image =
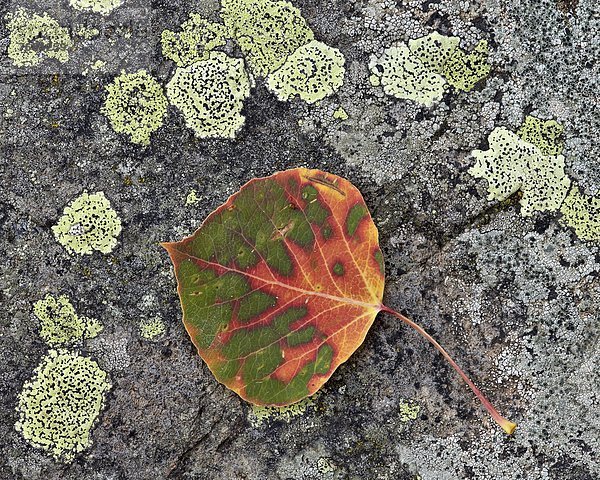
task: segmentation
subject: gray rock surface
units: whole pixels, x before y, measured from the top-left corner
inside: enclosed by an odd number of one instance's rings
[[[596,245],[583,243],[550,212],[521,217],[517,195],[502,203],[486,201],[486,183],[467,174],[473,148],[486,148],[486,137],[496,125],[516,129],[528,113],[564,124],[566,171],[589,195],[600,192],[599,38],[600,9],[596,0],[488,1],[294,0],[318,39],[341,50],[346,58],[346,80],[339,92],[316,105],[280,102],[258,81],[243,109],[247,122],[235,140],[197,140],[174,108],[147,147],[137,146],[113,131],[101,111],[105,87],[122,70],[147,69],[165,86],[175,67],[160,54],[160,31],[175,28],[193,11],[214,16],[219,2],[126,0],[108,16],[74,11],[66,1],[6,0],[0,3],[1,17],[21,6],[49,13],[64,25],[84,24],[99,29],[99,37],[80,43],[65,65],[50,60],[34,67],[15,67],[5,53],[10,39],[4,19],[0,28],[0,479],[75,479],[465,479],[592,480],[600,477],[599,371],[600,251]],[[215,380],[197,354],[184,329],[170,261],[157,242],[178,239],[193,232],[205,216],[251,178],[296,166],[319,168],[348,178],[361,189],[378,226],[387,270],[386,302],[417,320],[443,343],[502,413],[520,425],[511,438],[498,429],[446,363],[424,340],[391,317],[379,315],[365,342],[301,415],[257,421],[251,407]],[[112,386],[92,435],[93,445],[69,464],[60,463],[28,444],[16,430],[18,394],[48,348],[41,340],[32,304],[47,294],[68,294],[79,313],[101,320],[105,331],[81,347],[108,372]],[[368,60],[393,43],[425,35],[433,30],[462,37],[462,47],[471,48],[482,38],[490,42],[492,73],[471,92],[448,94],[432,108],[387,96],[369,84]],[[84,190],[104,192],[123,222],[118,245],[110,254],[69,255],[50,231],[67,204]],[[154,343],[139,336],[139,322],[159,316],[167,325],[167,333]],[[341,104],[350,116],[344,123],[334,120],[331,113]],[[416,420],[403,418],[406,403],[420,407]],[[186,206],[186,195],[195,188],[200,202]],[[107,65],[94,71],[89,65],[100,58]]]

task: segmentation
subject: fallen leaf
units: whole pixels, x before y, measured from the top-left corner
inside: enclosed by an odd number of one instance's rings
[[[345,179],[322,171],[297,168],[250,181],[208,217],[193,235],[179,242],[163,243],[174,264],[185,326],[199,353],[219,381],[253,404],[283,406],[296,402],[316,392],[362,343],[377,314],[384,311],[396,316],[417,330],[439,350],[467,383],[506,432],[511,434],[516,425],[501,417],[439,344],[414,322],[382,304],[384,283],[384,264],[378,241],[378,232],[359,190]]]

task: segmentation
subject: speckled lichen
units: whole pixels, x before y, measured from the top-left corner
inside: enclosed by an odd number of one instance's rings
[[[450,85],[459,90],[467,92],[473,89],[478,82],[488,76],[491,70],[491,66],[488,62],[489,48],[486,40],[482,40],[477,45],[472,52],[468,54],[460,49],[456,49],[448,61],[444,63],[442,73]]]
[[[282,407],[268,407],[255,405],[251,405],[251,408],[248,413],[248,419],[251,425],[255,427],[258,427],[271,420],[279,420],[288,423],[294,418],[304,414],[308,409],[315,406],[315,401],[321,393],[317,392],[315,395],[306,398],[294,404]]]
[[[565,144],[560,140],[564,130],[563,126],[554,120],[545,121],[532,116],[527,116],[521,126],[517,131],[517,135],[525,141],[537,146],[544,155],[558,155],[562,153]]]
[[[224,53],[214,51],[209,53],[209,58],[184,68],[178,68],[171,80],[167,85],[167,95],[170,102],[182,112],[187,126],[193,130],[198,138],[212,138],[216,137],[233,138],[244,123],[245,118],[241,113],[243,102],[250,94],[250,80],[244,68],[243,60],[230,57]]]
[[[426,36],[409,40],[408,45],[412,55],[418,59],[423,65],[433,73],[442,74],[444,66],[453,55],[458,48],[460,41],[459,37],[449,37],[441,35],[437,32],[433,32]]]
[[[69,0],[70,5],[77,10],[88,11],[99,13],[103,15],[107,15],[113,10],[118,7],[123,3],[123,0]]]
[[[561,223],[572,228],[581,239],[588,241],[600,242],[600,198],[583,194],[577,185],[574,184],[562,205],[560,211],[562,215]]]
[[[314,40],[309,43],[298,48],[290,55],[282,66],[267,77],[267,87],[276,94],[279,100],[286,101],[298,96],[308,103],[312,104],[332,94],[339,89],[343,82],[345,70],[344,66],[345,60],[340,51],[321,42]]]
[[[97,28],[93,27],[89,27],[85,25],[76,25],[74,29],[73,28],[73,33],[79,37],[84,39],[89,40],[98,36],[100,32]]]
[[[156,340],[163,335],[166,331],[166,326],[162,319],[158,317],[153,318],[145,318],[140,321],[139,326],[139,332],[141,337],[147,340],[151,341]]]
[[[21,67],[38,65],[45,58],[53,58],[64,64],[69,58],[69,50],[73,45],[68,29],[60,26],[56,20],[46,13],[38,14],[24,8],[20,8],[13,13],[9,13],[6,17],[10,40],[7,51],[9,57],[15,66]]]
[[[476,150],[471,153],[477,160],[476,164],[470,168],[469,173],[477,178],[485,178],[488,183],[489,199],[504,200],[520,189],[523,194],[520,200],[522,216],[529,216],[535,211],[557,211],[568,191],[570,184],[570,180],[564,172],[564,157],[560,155],[555,156],[543,154],[536,146],[524,141],[516,134],[503,127],[499,127],[493,130],[488,138],[489,150]]]
[[[266,76],[281,67],[289,56],[297,49],[313,40],[314,36],[312,31],[308,26],[299,9],[285,1],[261,0],[221,0],[222,8],[221,15],[231,37],[235,38],[241,49],[253,73],[259,76]]]
[[[56,298],[48,294],[44,299],[35,302],[33,312],[40,322],[40,336],[49,346],[62,346],[74,343],[79,341],[83,338],[93,338],[99,334],[103,328],[102,324],[98,320],[77,315],[73,306],[67,297],[63,295]]]
[[[322,457],[317,460],[317,468],[320,474],[326,474],[335,472],[336,468],[336,466],[330,458],[324,457]]]
[[[430,106],[441,99],[444,92],[445,81],[443,77],[427,68],[418,58],[412,55],[408,46],[403,43],[398,46],[385,49],[381,57],[372,56],[368,67],[372,74],[370,78],[371,83],[375,86],[381,85],[385,93],[397,98],[413,100],[426,106]]]
[[[121,222],[116,212],[112,208],[109,201],[102,192],[89,194],[85,191],[81,195],[71,202],[64,210],[63,214],[56,225],[52,227],[55,238],[71,253],[90,254],[95,250],[105,253],[111,252],[117,243],[116,237],[121,233]]]
[[[211,22],[205,19],[201,15],[191,12],[189,20],[182,23],[180,32],[175,32],[167,29],[162,32],[161,37],[162,52],[165,57],[171,59],[180,67],[184,67],[209,58],[209,52],[218,47],[225,45],[225,41],[226,27],[222,24]]]
[[[349,117],[348,113],[346,111],[343,107],[344,106],[339,106],[333,113],[333,118],[338,119],[336,120],[344,121],[348,119]]]
[[[409,421],[416,420],[420,411],[420,406],[412,402],[404,401],[400,401],[398,408],[399,413],[400,421],[404,423],[408,423]]]
[[[80,453],[91,445],[90,433],[103,407],[104,395],[111,387],[106,374],[95,361],[76,352],[61,349],[49,351],[35,370],[33,378],[25,383],[19,396],[17,408],[19,419],[15,426],[16,430],[22,433],[23,437],[34,446],[45,450],[57,460],[68,462],[72,461],[76,454]]]
[[[150,144],[150,135],[161,126],[166,113],[168,104],[161,85],[143,69],[133,73],[122,72],[120,76],[115,77],[112,83],[106,87],[108,94],[102,112],[109,118],[112,128],[117,132],[127,134],[133,143],[144,145]]]

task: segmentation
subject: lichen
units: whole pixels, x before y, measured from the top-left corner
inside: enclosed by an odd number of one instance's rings
[[[77,36],[86,40],[89,40],[98,36],[100,32],[97,28],[93,27],[89,27],[85,25],[76,25],[73,31]]]
[[[38,14],[23,8],[19,8],[14,13],[6,15],[7,27],[10,33],[10,41],[7,52],[14,65],[20,67],[37,65],[45,58],[53,58],[64,64],[69,58],[69,50],[73,45],[68,29],[60,26],[58,22],[46,13]]]
[[[535,211],[556,211],[560,206],[568,191],[570,184],[570,180],[564,172],[564,156],[543,155],[539,148],[523,140],[517,135],[502,126],[493,130],[488,138],[489,150],[476,150],[471,153],[477,160],[476,164],[468,170],[470,174],[479,178],[485,178],[488,183],[489,199],[504,200],[520,189],[523,194],[520,200],[522,216],[529,216]]]
[[[19,396],[17,408],[19,419],[15,426],[16,430],[22,433],[23,437],[34,446],[45,450],[58,460],[69,462],[78,454],[91,445],[90,433],[103,407],[104,395],[111,387],[106,374],[95,361],[76,352],[61,349],[49,351],[34,372],[33,378],[25,383]]]
[[[583,194],[577,185],[573,185],[569,193],[562,204],[560,211],[562,215],[561,223],[572,228],[581,240],[600,242],[600,198]]]
[[[137,144],[149,145],[151,134],[161,126],[166,113],[168,104],[161,85],[143,69],[131,74],[123,72],[112,81],[114,82],[106,87],[108,94],[102,112],[109,118],[112,127],[116,132],[128,134],[132,142]]]
[[[408,45],[412,55],[418,59],[423,65],[433,73],[442,74],[444,66],[453,55],[457,49],[461,39],[457,37],[449,37],[441,35],[437,32],[433,32],[426,36],[409,40]]]
[[[244,123],[245,117],[241,115],[244,100],[250,95],[250,80],[244,68],[243,60],[230,57],[224,53],[214,51],[209,53],[209,58],[184,68],[178,68],[173,77],[167,85],[167,95],[170,102],[181,111],[185,119],[186,125],[192,129],[198,137],[203,138],[223,137],[228,138],[233,138]]]
[[[95,250],[105,253],[111,252],[117,243],[116,237],[121,233],[121,223],[117,214],[112,208],[109,201],[101,191],[89,195],[85,190],[81,195],[71,202],[64,210],[63,214],[56,225],[52,227],[55,238],[71,253],[90,254]]]
[[[280,68],[267,77],[267,87],[276,94],[279,100],[285,101],[298,96],[308,103],[314,103],[337,91],[343,83],[345,69],[344,68],[345,59],[339,50],[328,46],[321,42],[314,40],[309,43],[298,48],[291,54]]]
[[[404,423],[408,423],[409,421],[416,420],[420,411],[420,406],[412,402],[404,401],[400,401],[398,408],[400,419],[400,421]]]
[[[554,120],[545,121],[532,116],[527,116],[525,120],[517,132],[520,138],[527,142],[536,145],[544,155],[558,155],[562,153],[565,144],[560,140],[564,130],[563,126]]]
[[[324,457],[322,457],[317,460],[317,468],[320,474],[326,474],[335,472],[336,468],[336,466],[330,458]]]
[[[184,67],[209,58],[209,52],[217,47],[225,45],[226,27],[221,24],[208,21],[198,14],[191,12],[190,19],[181,24],[181,32],[174,32],[168,29],[163,31],[161,35],[162,52],[165,57],[171,59],[180,67]]]
[[[342,121],[348,120],[349,116],[345,109],[341,106],[339,106],[333,113],[333,118]]]
[[[409,47],[403,43],[398,46],[386,48],[381,57],[372,56],[369,64],[369,68],[372,74],[369,81],[375,86],[382,85],[385,93],[397,98],[413,100],[426,106],[430,106],[441,99],[444,92],[445,81],[443,77],[425,66],[417,57],[412,55]]]
[[[269,420],[279,420],[288,423],[294,418],[303,414],[310,408],[315,407],[315,401],[321,393],[319,392],[316,394],[306,398],[294,404],[281,407],[262,406],[252,405],[248,415],[248,419],[251,425],[255,427],[259,427]]]
[[[56,298],[49,294],[43,299],[34,303],[34,314],[40,321],[40,336],[49,346],[62,346],[74,343],[84,338],[93,338],[99,334],[103,328],[101,323],[97,320],[77,315],[73,306],[67,297],[63,295]]]
[[[140,336],[147,340],[156,340],[166,332],[166,326],[162,319],[157,317],[153,318],[146,318],[140,321],[139,328]]]
[[[222,0],[222,6],[221,15],[230,35],[237,41],[253,73],[259,76],[266,76],[281,67],[289,56],[297,49],[313,40],[314,36],[312,31],[306,23],[299,10],[290,3],[285,1],[261,0]]]
[[[450,85],[459,90],[467,92],[473,89],[477,82],[488,76],[491,70],[491,66],[488,62],[489,48],[486,40],[482,40],[477,45],[472,52],[468,54],[460,49],[456,49],[448,61],[444,63],[442,73]]]
[[[69,0],[70,5],[77,10],[88,11],[99,13],[103,15],[107,15],[113,10],[118,7],[123,3],[123,0]]]
[[[197,193],[195,189],[191,189],[187,196],[186,197],[186,206],[192,205],[198,203],[200,199],[198,198]]]

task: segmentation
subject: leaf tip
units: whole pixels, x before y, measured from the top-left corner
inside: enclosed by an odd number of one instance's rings
[[[516,424],[505,419],[504,419],[500,422],[499,422],[501,427],[504,431],[506,433],[509,435],[513,434],[516,428],[517,428],[517,424]]]

